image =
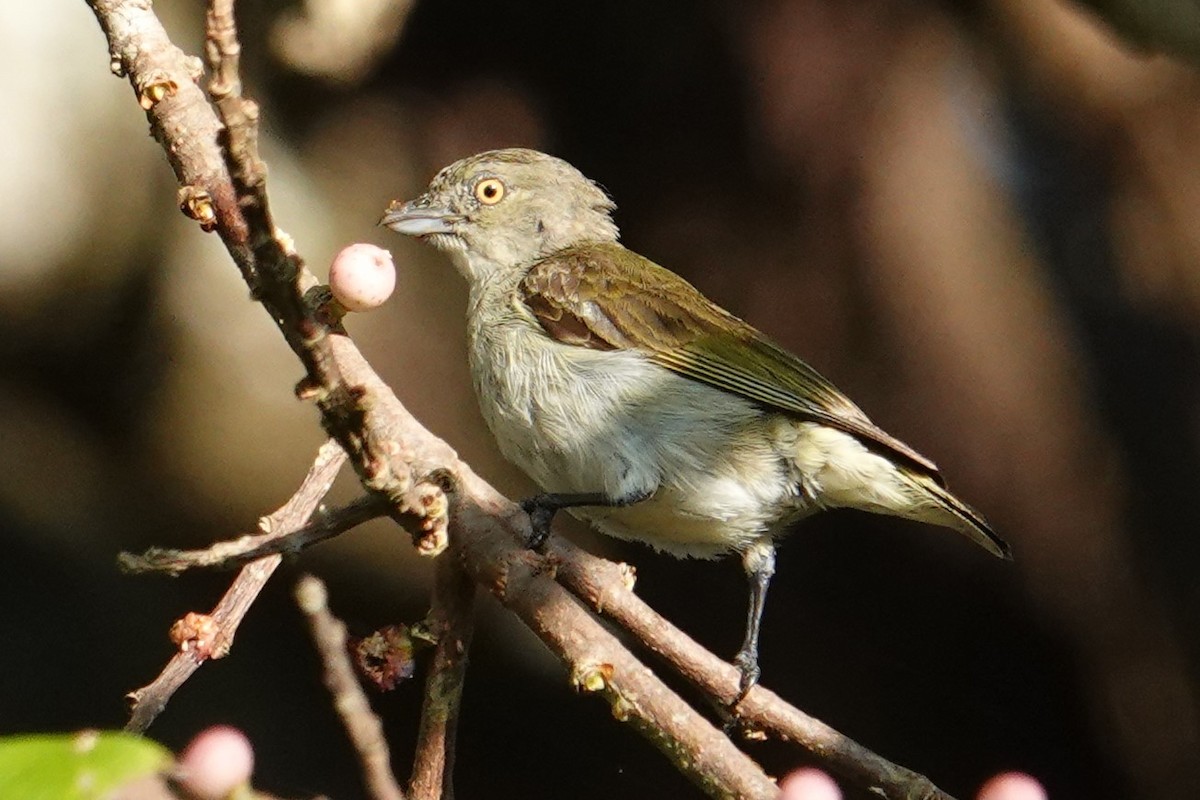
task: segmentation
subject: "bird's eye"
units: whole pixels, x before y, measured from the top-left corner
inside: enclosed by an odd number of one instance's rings
[[[486,178],[477,183],[475,187],[474,194],[477,200],[484,205],[494,205],[500,202],[504,197],[506,192],[506,188],[502,181],[496,178]]]

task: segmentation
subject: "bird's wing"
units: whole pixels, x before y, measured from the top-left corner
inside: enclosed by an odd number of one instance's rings
[[[679,374],[770,407],[849,432],[873,448],[908,461],[940,482],[936,464],[874,425],[860,409],[814,369],[767,338],[756,329],[717,306],[682,278],[618,244],[592,244],[566,250],[535,263],[519,286],[520,297],[549,336],[562,343],[602,350],[629,349],[644,352],[650,360]]]

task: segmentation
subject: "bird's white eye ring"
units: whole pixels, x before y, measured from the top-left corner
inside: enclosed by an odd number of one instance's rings
[[[506,193],[506,188],[503,182],[496,178],[485,178],[477,183],[474,190],[475,198],[481,203],[485,205],[494,205],[500,202],[504,197]]]

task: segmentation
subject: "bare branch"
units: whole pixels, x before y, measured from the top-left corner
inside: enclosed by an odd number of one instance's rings
[[[240,102],[231,0],[214,0],[209,22],[210,56],[220,80],[213,88],[229,131],[227,169],[215,134],[221,127],[191,82],[195,71],[167,39],[145,0],[89,0],[109,39],[114,63],[128,74],[190,202],[186,207],[220,235],[257,297],[264,304],[309,372],[298,393],[317,402],[325,429],[342,445],[366,489],[387,502],[392,517],[409,528],[425,553],[444,547],[450,501],[454,504],[452,548],[467,574],[494,594],[529,626],[565,663],[577,688],[606,698],[617,720],[628,722],[667,755],[674,765],[711,795],[774,799],[779,789],[750,758],[650,672],[570,594],[552,579],[564,556],[545,560],[521,547],[529,533],[527,517],[459,460],[452,449],[413,419],[340,329],[332,328],[303,302],[311,278],[269,218],[253,137],[256,110]],[[868,786],[892,786],[873,760],[862,767]],[[619,581],[600,587],[600,598],[623,592]],[[888,790],[883,796],[903,798],[908,793]],[[175,115],[187,115],[192,124],[181,124]],[[725,693],[728,679],[715,684]]]
[[[455,756],[455,744],[460,705],[473,629],[474,585],[458,563],[448,556],[437,561],[430,622],[438,640],[426,682],[419,735],[409,793],[413,800],[454,800],[452,779]]]
[[[125,727],[128,731],[142,733],[163,710],[171,697],[207,659],[224,657],[230,649],[238,627],[256,598],[281,561],[281,555],[271,555],[244,566],[208,618],[212,626],[212,634],[202,647],[189,646],[186,640],[180,643],[180,651],[175,654],[153,682],[126,695],[131,705],[131,716]],[[313,464],[297,491],[281,508],[262,520],[261,528],[285,532],[303,525],[320,503],[346,459],[345,453],[333,442],[326,442],[319,450]]]
[[[558,563],[556,578],[596,611],[612,618],[699,688],[728,706],[739,694],[739,672],[735,667],[709,652],[634,595],[631,571],[624,565],[597,558],[559,537],[551,539],[550,554]],[[797,744],[819,759],[822,766],[858,785],[869,787],[881,796],[891,798],[921,797],[930,800],[949,800],[949,796],[932,784],[927,777],[887,761],[824,723],[800,711],[760,684],[737,707],[738,721]]]
[[[376,497],[364,496],[342,507],[326,511],[318,510],[317,516],[301,527],[291,531],[281,529],[259,534],[247,534],[235,539],[219,542],[201,550],[183,550],[153,547],[141,554],[121,553],[118,558],[121,569],[129,573],[161,572],[174,576],[193,568],[227,569],[269,555],[293,555],[306,548],[337,536],[368,521],[388,515],[388,508]]]
[[[324,681],[334,700],[333,705],[340,717],[362,765],[368,795],[375,800],[404,800],[404,794],[391,771],[389,751],[380,721],[373,712],[359,683],[347,651],[347,635],[345,625],[331,614],[328,608],[326,588],[320,580],[311,576],[304,576],[297,585],[295,592],[298,605],[308,618],[312,635],[324,667]]]

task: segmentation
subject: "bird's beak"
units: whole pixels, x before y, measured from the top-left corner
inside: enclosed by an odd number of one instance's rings
[[[417,237],[435,234],[453,234],[453,223],[461,219],[460,215],[454,213],[450,209],[432,204],[427,196],[408,202],[392,201],[378,223],[402,234]]]

